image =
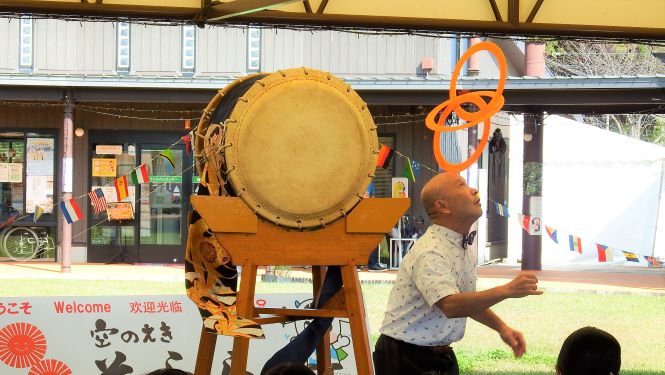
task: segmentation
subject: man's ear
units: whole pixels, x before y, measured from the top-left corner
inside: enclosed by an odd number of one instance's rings
[[[449,213],[448,205],[447,201],[443,200],[439,200],[435,201],[435,206],[437,209],[437,211],[444,213]]]

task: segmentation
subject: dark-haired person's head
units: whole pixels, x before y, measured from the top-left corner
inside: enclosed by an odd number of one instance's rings
[[[274,367],[268,370],[264,375],[313,375],[315,374],[311,369],[306,366],[302,364],[296,363],[285,363],[287,364],[282,364]]]
[[[621,362],[621,348],[619,342],[609,333],[594,327],[584,327],[572,333],[565,339],[558,357],[557,364],[557,374],[564,375],[618,375],[620,370]]]
[[[161,369],[153,371],[145,375],[190,375],[189,373],[182,370],[176,369]]]

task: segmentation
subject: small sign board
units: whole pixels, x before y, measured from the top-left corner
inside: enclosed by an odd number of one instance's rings
[[[131,202],[111,202],[107,204],[107,212],[109,220],[132,220],[134,217],[133,206]]]

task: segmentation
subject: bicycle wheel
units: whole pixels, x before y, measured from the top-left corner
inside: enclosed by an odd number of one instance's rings
[[[14,227],[6,231],[2,240],[2,244],[6,253],[11,259],[19,261],[33,259],[38,251],[39,246],[37,246],[39,238],[36,232],[29,228],[25,227]]]

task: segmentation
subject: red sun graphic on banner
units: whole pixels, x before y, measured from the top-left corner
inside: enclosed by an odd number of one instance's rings
[[[0,360],[11,367],[18,368],[24,368],[29,367],[40,361],[44,357],[47,347],[45,338],[43,334],[36,326],[26,323],[14,323],[4,327],[0,331]]]
[[[32,367],[28,375],[70,375],[73,373],[68,366],[62,362],[58,360],[52,359],[48,359],[39,362]]]

